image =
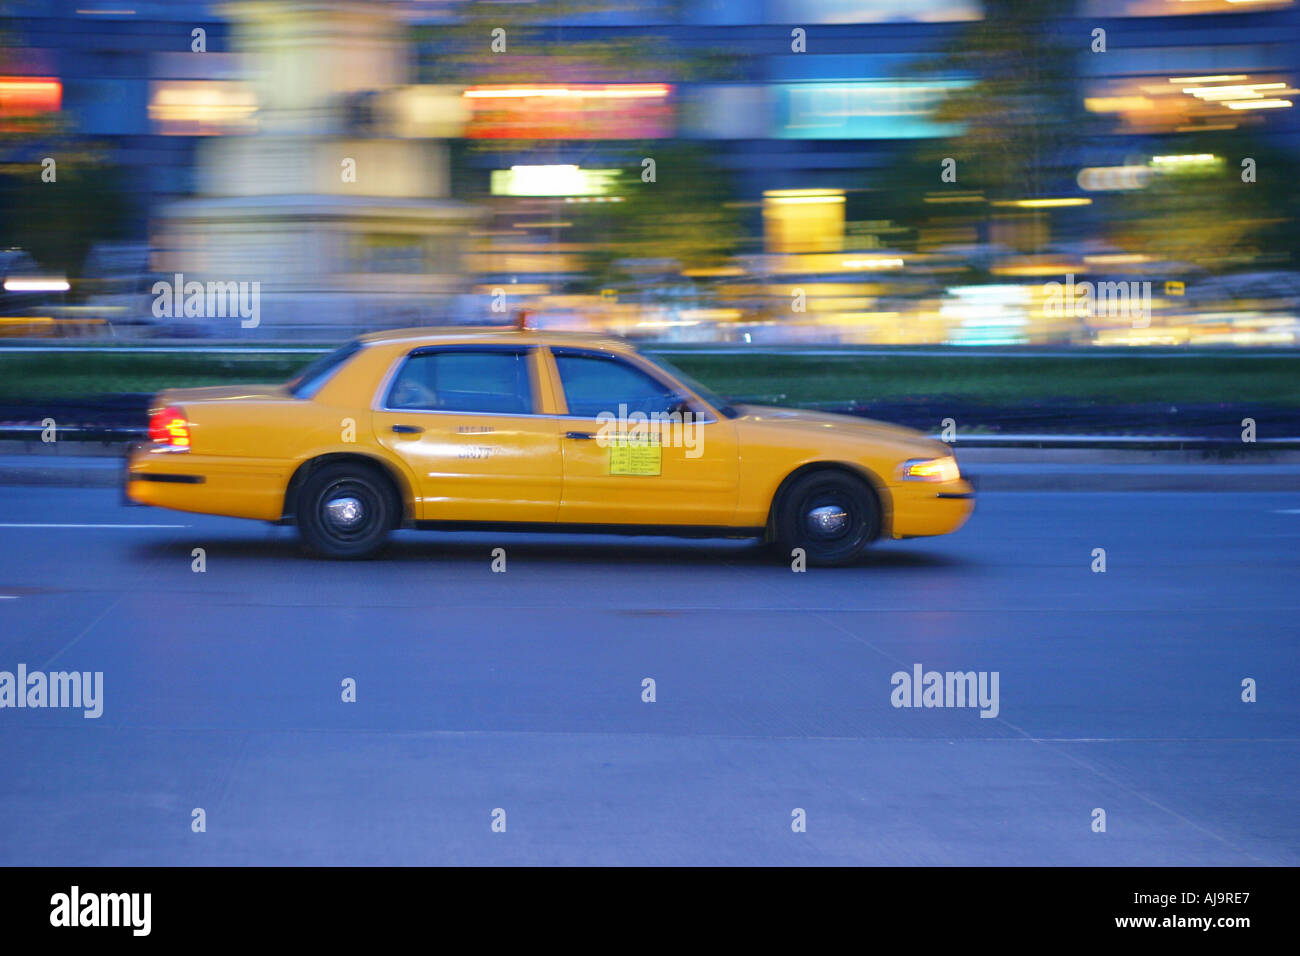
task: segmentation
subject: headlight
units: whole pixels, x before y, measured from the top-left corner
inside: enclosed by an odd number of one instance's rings
[[[948,482],[960,479],[960,472],[956,461],[953,456],[934,459],[915,459],[905,462],[901,469],[901,477],[905,480],[916,480],[938,482]]]

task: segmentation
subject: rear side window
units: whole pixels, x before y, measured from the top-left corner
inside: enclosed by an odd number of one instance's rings
[[[533,410],[532,391],[528,363],[528,353],[524,350],[450,349],[413,353],[404,362],[389,391],[385,406],[391,409],[509,414],[531,414]]]
[[[350,360],[362,347],[360,341],[354,340],[339,348],[320,357],[308,365],[287,383],[288,392],[295,398],[312,399],[335,372]]]
[[[554,355],[570,416],[597,417],[602,413],[619,414],[621,405],[626,405],[628,413],[639,412],[646,414],[670,412],[681,400],[670,387],[638,369],[617,359],[585,353],[556,351]]]

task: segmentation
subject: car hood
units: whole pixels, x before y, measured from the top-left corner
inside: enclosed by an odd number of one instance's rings
[[[782,407],[743,404],[734,407],[740,414],[739,421],[757,427],[793,427],[797,428],[818,427],[849,438],[868,439],[904,447],[920,455],[939,457],[953,454],[950,446],[932,439],[913,429],[865,418],[854,416]]]

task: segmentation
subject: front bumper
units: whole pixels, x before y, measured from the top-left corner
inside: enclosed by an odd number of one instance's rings
[[[889,487],[892,503],[892,511],[890,533],[894,539],[947,534],[957,530],[968,520],[974,509],[975,493],[973,485],[965,478],[950,482],[936,483],[918,481],[897,483]]]

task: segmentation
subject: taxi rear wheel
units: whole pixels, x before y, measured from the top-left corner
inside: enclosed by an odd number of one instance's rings
[[[321,467],[307,478],[298,498],[297,521],[302,540],[310,551],[320,556],[339,559],[357,559],[373,556],[383,547],[389,532],[396,524],[398,505],[390,483],[376,471],[363,465],[341,463]]]
[[[802,548],[810,565],[831,566],[849,563],[861,555],[880,532],[880,509],[874,492],[863,480],[841,471],[828,470],[808,473],[795,480],[782,494],[774,516],[777,543],[786,556],[796,548]]]

